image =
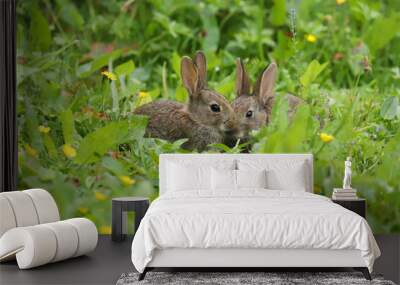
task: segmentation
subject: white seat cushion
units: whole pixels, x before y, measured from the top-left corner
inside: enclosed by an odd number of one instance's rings
[[[11,192],[4,192],[0,194],[8,200],[13,211],[17,227],[22,227],[35,225],[39,223],[38,216],[34,205],[32,200],[29,195],[26,194],[21,191],[15,191]]]
[[[11,206],[10,202],[4,196],[0,195],[0,237],[6,232],[11,229],[17,227],[16,222],[12,207]]]
[[[55,222],[60,220],[58,209],[56,204],[53,198],[50,193],[45,190],[41,189],[30,189],[22,191],[22,192],[30,196],[34,204],[39,221],[40,224]]]

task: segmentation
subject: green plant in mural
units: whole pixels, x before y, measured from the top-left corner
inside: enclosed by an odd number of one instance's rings
[[[180,79],[180,60],[183,55],[193,56],[198,49],[205,51],[208,62],[208,85],[231,102],[235,99],[235,59],[241,57],[252,80],[273,60],[278,64],[279,76],[276,86],[276,97],[269,125],[253,131],[251,141],[244,145],[239,141],[233,149],[222,144],[214,144],[209,151],[237,153],[249,148],[254,152],[313,152],[315,161],[315,192],[329,196],[333,188],[341,185],[344,158],[352,156],[354,164],[354,185],[362,196],[368,198],[368,219],[375,232],[400,232],[400,226],[400,137],[399,133],[400,119],[400,48],[399,1],[270,1],[233,1],[229,5],[224,1],[110,1],[39,0],[41,1],[18,1],[17,54],[19,150],[19,188],[40,187],[48,189],[57,201],[63,218],[79,215],[93,219],[103,234],[110,231],[111,196],[149,196],[152,200],[158,196],[158,154],[169,152],[188,152],[181,147],[185,139],[172,142],[143,137],[147,122],[146,118],[133,114],[139,106],[160,99],[187,102],[188,96]],[[294,94],[303,101],[292,118],[288,119],[286,93]]]

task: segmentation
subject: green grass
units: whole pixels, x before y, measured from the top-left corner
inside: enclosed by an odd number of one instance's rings
[[[333,187],[341,186],[344,159],[350,155],[353,159],[353,184],[368,201],[368,221],[375,232],[400,232],[400,65],[400,12],[399,1],[347,1],[340,5],[333,1],[221,1],[177,1],[145,0],[105,1],[38,0],[18,2],[17,53],[19,149],[19,188],[41,187],[49,190],[58,202],[63,219],[79,215],[92,219],[103,233],[110,231],[111,197],[128,195],[158,197],[158,154],[168,152],[186,152],[180,148],[182,141],[172,143],[143,137],[147,119],[132,115],[134,109],[144,103],[163,98],[186,102],[187,95],[180,80],[179,62],[182,55],[192,55],[200,48],[207,54],[209,85],[232,101],[234,97],[235,58],[242,57],[253,80],[272,59],[278,63],[277,100],[270,125],[254,133],[253,152],[261,153],[294,152],[312,152],[315,156],[315,192],[330,196]],[[307,102],[298,110],[292,122],[287,121],[287,103],[282,98],[285,93],[295,94]],[[230,148],[220,145],[213,148],[215,152],[239,152],[241,147]],[[321,132],[334,137],[328,144],[320,139]],[[102,71],[112,72],[117,80],[109,80]]]

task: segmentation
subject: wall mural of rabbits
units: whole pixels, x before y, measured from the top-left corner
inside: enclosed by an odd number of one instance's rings
[[[256,130],[269,123],[275,95],[274,88],[277,75],[277,64],[271,63],[262,73],[252,88],[250,81],[241,59],[237,60],[236,90],[237,96],[231,105],[224,96],[207,87],[207,67],[206,58],[203,52],[198,51],[193,60],[185,55],[181,61],[181,79],[189,95],[189,102],[185,104],[169,100],[160,100],[146,104],[135,110],[135,114],[149,116],[149,121],[146,131],[146,137],[158,138],[170,141],[175,141],[181,139],[188,139],[182,146],[189,150],[197,149],[199,151],[205,151],[210,144],[223,143],[231,147],[238,142],[248,142],[251,130]],[[301,102],[300,98],[287,94],[290,113]]]

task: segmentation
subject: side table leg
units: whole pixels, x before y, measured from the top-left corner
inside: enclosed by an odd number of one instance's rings
[[[137,230],[140,224],[140,223],[144,216],[149,206],[149,204],[147,203],[145,204],[141,204],[137,206],[136,205],[135,212],[135,223],[134,228],[135,226],[134,232],[136,233]]]
[[[125,238],[122,232],[123,228],[122,221],[123,223],[123,215],[122,204],[118,203],[112,203],[112,241],[121,241]]]

